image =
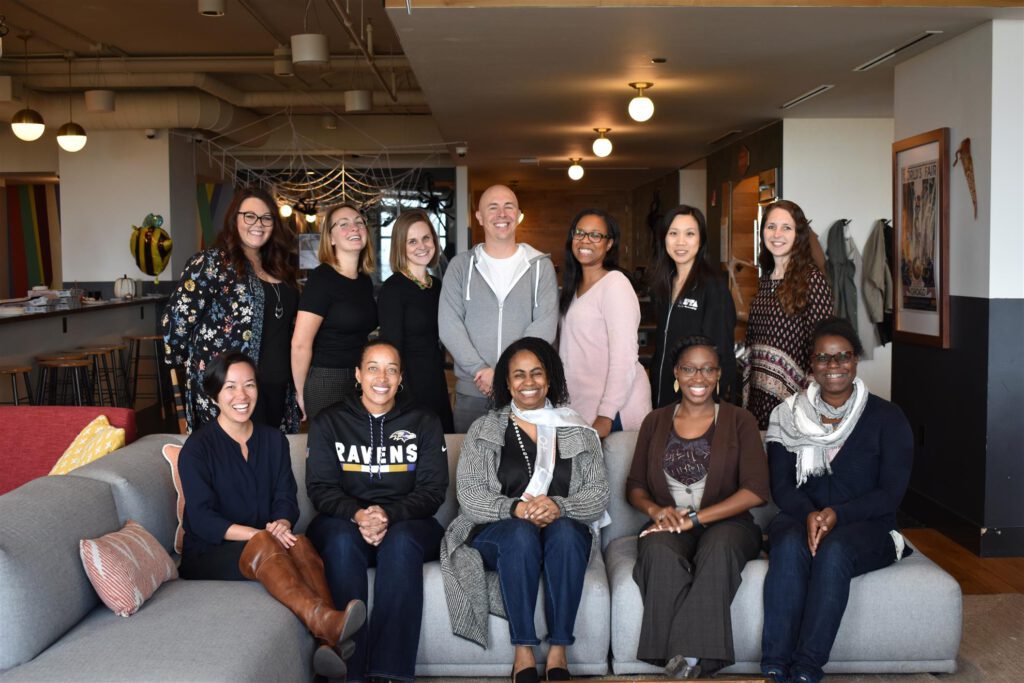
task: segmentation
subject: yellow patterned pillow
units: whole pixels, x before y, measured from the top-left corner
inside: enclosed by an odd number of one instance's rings
[[[66,474],[105,455],[125,446],[125,429],[111,426],[106,416],[100,415],[88,424],[79,434],[50,471],[50,475]]]

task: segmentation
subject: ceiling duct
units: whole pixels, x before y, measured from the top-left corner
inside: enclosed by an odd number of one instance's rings
[[[894,57],[900,53],[923,41],[943,33],[941,30],[928,30],[899,46],[888,50],[856,67],[852,70],[855,72],[861,72],[869,70],[877,66]]]
[[[823,84],[781,105],[780,109],[789,109],[797,106],[805,102],[834,88],[834,84]]]

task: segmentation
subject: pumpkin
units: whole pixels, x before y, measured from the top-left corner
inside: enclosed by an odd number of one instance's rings
[[[136,282],[125,274],[122,278],[117,278],[114,282],[114,296],[117,298],[133,298],[136,293]]]
[[[141,227],[133,225],[133,231],[130,238],[130,250],[139,269],[148,275],[158,276],[167,267],[172,249],[172,238],[162,229],[163,217],[152,213],[147,215]],[[160,280],[156,277],[153,283],[158,284]]]

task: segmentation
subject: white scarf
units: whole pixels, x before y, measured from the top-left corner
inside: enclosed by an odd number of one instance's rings
[[[854,378],[853,394],[841,408],[825,407],[820,397],[820,386],[812,380],[806,391],[792,395],[776,407],[771,416],[765,442],[778,442],[796,454],[796,486],[802,486],[809,477],[831,474],[830,462],[843,445],[858,422],[867,400],[868,392],[861,378]],[[821,423],[819,414],[842,418],[832,431]]]
[[[557,427],[578,427],[591,430],[596,434],[596,430],[581,417],[578,412],[567,406],[554,408],[549,399],[545,399],[544,408],[521,410],[513,400],[510,404],[512,413],[521,421],[533,424],[537,427],[537,455],[532,477],[521,499],[526,500],[526,496],[534,497],[547,494],[554,475],[557,440]],[[599,528],[611,523],[610,517],[606,511],[598,523]]]

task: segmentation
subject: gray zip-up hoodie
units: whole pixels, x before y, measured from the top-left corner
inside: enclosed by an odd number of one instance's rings
[[[555,271],[549,256],[522,242],[521,247],[525,249],[527,266],[517,272],[514,283],[503,302],[499,302],[480,262],[483,244],[453,257],[444,275],[438,317],[440,339],[453,357],[457,393],[477,397],[483,396],[474,385],[474,377],[479,370],[495,366],[499,356],[510,343],[526,336],[539,337],[553,343],[557,331],[558,309],[558,290]]]

